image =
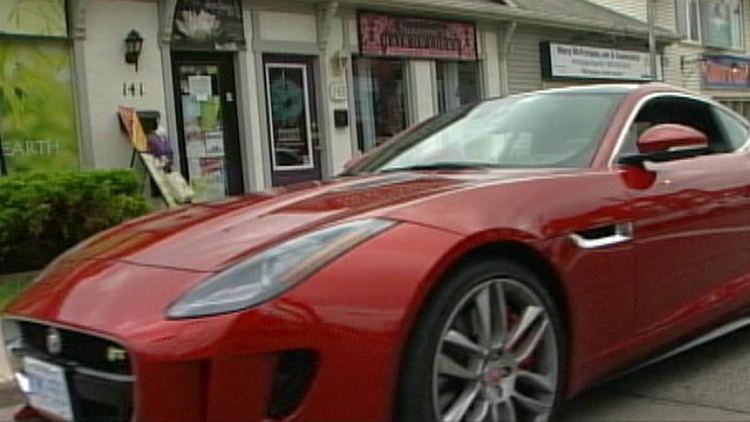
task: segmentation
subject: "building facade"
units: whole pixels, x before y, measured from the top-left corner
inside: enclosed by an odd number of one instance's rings
[[[174,162],[204,199],[334,176],[357,153],[367,151],[407,127],[446,110],[480,99],[545,88],[604,81],[645,81],[650,79],[646,25],[637,19],[582,0],[397,0],[386,2],[371,0],[324,1],[306,0],[68,0],[68,35],[64,41],[69,51],[81,167],[125,167],[131,164],[132,148],[123,136],[116,111],[124,106],[159,119],[169,135],[175,155]],[[123,40],[134,31],[143,42],[136,63],[124,59],[127,47]],[[658,30],[660,52],[677,37],[670,30]],[[664,67],[658,74],[667,74],[675,69]]]
[[[709,95],[750,119],[750,30],[750,3],[746,0],[654,0],[656,24],[666,30],[676,32],[681,38],[664,49],[664,61],[668,63],[666,77],[667,82]],[[589,0],[596,3],[645,22],[647,18],[647,9],[648,5],[646,0]]]

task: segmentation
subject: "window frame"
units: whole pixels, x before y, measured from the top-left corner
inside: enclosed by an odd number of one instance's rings
[[[680,21],[676,22],[678,29],[681,25],[684,28],[683,41],[690,44],[700,45],[705,47],[722,48],[732,50],[743,50],[745,46],[745,30],[744,5],[742,1],[738,0],[727,0],[732,8],[732,11],[739,9],[739,14],[730,13],[729,20],[729,26],[734,29],[730,35],[732,39],[729,46],[718,46],[706,44],[704,40],[704,34],[702,10],[705,0],[674,0],[685,5],[682,15],[677,17]],[[697,34],[693,33],[692,22],[693,8],[695,5],[695,17],[697,25]],[[679,5],[676,5],[675,10],[680,11]],[[738,40],[738,44],[733,43]]]
[[[685,14],[684,18],[685,22],[684,26],[686,31],[686,41],[696,44],[702,44],[702,31],[700,5],[700,0],[686,0]],[[696,14],[695,18],[697,26],[697,34],[693,34],[692,22],[693,24],[692,13],[694,5]]]

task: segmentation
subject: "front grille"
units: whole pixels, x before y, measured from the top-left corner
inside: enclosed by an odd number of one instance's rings
[[[74,362],[84,367],[107,373],[121,375],[131,375],[130,359],[127,355],[122,359],[111,360],[107,357],[115,350],[125,350],[120,346],[108,340],[74,331],[62,329],[58,329],[62,346],[59,354],[55,354],[54,358]],[[49,327],[42,324],[22,321],[20,325],[22,335],[25,345],[36,353],[48,355],[47,338]]]
[[[130,357],[122,346],[107,339],[75,331],[27,321],[17,321],[21,334],[22,342],[21,355],[29,356],[65,368],[74,416],[77,422],[126,422],[132,419],[132,410],[133,380]],[[50,330],[55,330],[59,340],[57,345],[51,345],[49,340]],[[50,351],[50,345],[55,349]]]

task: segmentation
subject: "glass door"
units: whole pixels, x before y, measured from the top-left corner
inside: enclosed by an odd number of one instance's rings
[[[406,128],[408,123],[406,76],[406,62],[402,60],[390,59],[374,59],[362,57],[355,57],[353,61],[353,69],[356,110],[356,121],[358,137],[358,147],[360,152],[366,152],[378,146]]]
[[[182,52],[173,54],[175,89],[182,167],[183,171],[196,193],[196,201],[209,201],[243,193],[244,189],[241,153],[240,147],[232,55],[228,54]]]
[[[322,179],[321,158],[314,85],[313,64],[311,59],[292,56],[266,56],[265,61],[266,95],[269,126],[269,136],[273,185],[280,186],[305,181]]]

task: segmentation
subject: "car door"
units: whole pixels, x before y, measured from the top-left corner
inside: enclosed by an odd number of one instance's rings
[[[633,202],[633,227],[636,255],[636,325],[639,332],[668,331],[664,339],[676,338],[731,311],[743,298],[730,299],[732,283],[741,281],[741,277],[748,273],[750,238],[750,161],[745,153],[732,152],[748,138],[747,125],[736,120],[732,129],[725,118],[737,119],[725,111],[698,99],[675,96],[652,99],[642,108],[631,129],[634,135],[655,124],[672,123],[687,125],[706,133],[711,144],[706,155],[660,163],[646,163],[646,170],[633,168],[629,172],[645,172],[653,178],[647,185],[630,187],[629,192]],[[635,137],[625,142],[634,142]]]

